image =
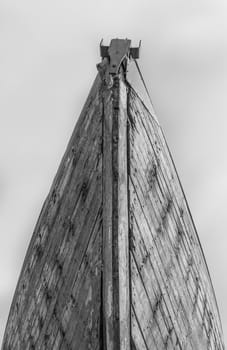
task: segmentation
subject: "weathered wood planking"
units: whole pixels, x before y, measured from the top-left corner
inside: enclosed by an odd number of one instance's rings
[[[131,267],[131,302],[132,342],[137,350],[145,348],[152,349],[224,349],[218,311],[212,285],[198,237],[173,163],[161,130],[157,122],[149,113],[133,89],[129,86],[128,101],[129,133],[130,163],[129,188],[130,206],[130,245]]]
[[[125,84],[120,79],[119,90],[119,102],[118,125],[118,199],[118,239],[119,283],[119,306],[120,340],[120,350],[130,350],[130,310],[129,271],[129,228],[128,219],[129,221],[128,212],[128,169],[127,158],[128,154],[127,149],[127,96]]]
[[[113,79],[113,85],[106,90],[106,84],[97,78],[86,103],[63,158],[46,201],[43,208],[26,255],[10,312],[3,343],[3,349],[75,349],[93,349],[103,347],[109,350],[130,350],[130,324],[129,255],[128,201],[127,118],[127,99],[126,86],[121,74]]]
[[[114,304],[113,295],[113,252],[112,248],[113,236],[113,220],[112,216],[113,210],[113,189],[112,148],[113,111],[112,100],[112,91],[103,92],[103,107],[104,111],[103,130],[103,320],[104,318],[103,327],[103,332],[104,348],[109,348],[110,350],[114,350],[114,325],[113,302]]]
[[[103,203],[104,207],[103,212],[103,286],[104,336],[104,348],[110,350],[130,350],[130,308],[129,275],[129,244],[128,211],[127,141],[127,99],[126,86],[121,76],[114,77],[112,88],[104,92],[103,97],[104,109],[103,128],[104,132],[103,163]]]
[[[99,77],[97,77],[72,136],[40,216],[27,252],[11,308],[3,342],[2,349],[73,349],[77,343],[79,349],[94,349],[99,347],[100,341],[101,269],[102,257],[101,253],[102,237],[102,119],[101,82]]]
[[[162,349],[197,350],[223,350],[222,331],[217,305],[209,274],[194,224],[166,142],[157,120],[153,118],[133,89],[126,83],[122,69],[114,76],[106,78],[108,60],[104,62],[101,78],[97,77],[81,114],[40,215],[27,252],[10,311],[2,347],[3,350],[25,349],[138,350]]]

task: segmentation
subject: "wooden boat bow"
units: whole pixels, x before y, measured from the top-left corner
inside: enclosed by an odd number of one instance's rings
[[[11,307],[2,346],[2,350],[59,349],[126,350],[161,350],[167,349],[204,350],[224,350],[220,318],[212,284],[197,233],[171,155],[159,124],[127,80],[127,67],[131,59],[139,59],[139,47],[132,47],[129,39],[112,39],[110,46],[100,45],[102,61],[98,66],[98,74],[74,130],[36,225],[24,262]]]

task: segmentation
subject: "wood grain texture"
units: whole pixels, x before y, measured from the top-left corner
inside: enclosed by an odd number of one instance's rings
[[[114,350],[114,333],[113,294],[113,251],[112,247],[113,237],[113,186],[112,151],[112,129],[113,119],[112,92],[113,91],[109,90],[103,93],[103,106],[104,110],[103,127],[103,320],[104,318],[103,327],[103,336],[105,348],[109,348],[110,350]]]
[[[120,350],[130,350],[130,302],[129,279],[129,228],[128,219],[129,221],[128,212],[128,171],[127,148],[127,96],[125,84],[120,79],[119,92],[119,102],[118,125],[118,245],[119,277],[119,311],[120,343]]]
[[[121,71],[118,75],[105,77],[107,73],[97,76],[71,138],[43,207],[28,248],[11,307],[1,350],[63,349],[96,350],[224,350],[221,324],[214,292],[200,242],[170,153],[160,126],[152,116],[131,86],[127,83]]]
[[[99,345],[100,331],[101,279],[102,207],[102,108],[100,91],[101,87],[101,80],[97,77],[70,141],[40,216],[27,252],[11,308],[3,342],[2,349],[73,349],[77,343],[79,349],[94,349]]]
[[[138,350],[144,346],[148,349],[224,349],[220,321],[215,297],[209,274],[201,247],[189,209],[171,157],[160,126],[150,114],[134,90],[129,86],[128,104],[130,163],[129,189],[130,205],[130,233],[132,320],[133,330],[137,326],[140,330],[139,337],[136,331],[132,332],[132,342]]]
[[[103,94],[104,114],[104,142],[103,155],[104,159],[103,174],[103,202],[104,206],[103,213],[103,285],[104,334],[104,339],[105,349],[109,349],[130,350],[130,314],[129,271],[129,245],[128,222],[128,178],[127,171],[128,167],[127,160],[127,100],[126,87],[120,74],[113,78],[113,86]]]

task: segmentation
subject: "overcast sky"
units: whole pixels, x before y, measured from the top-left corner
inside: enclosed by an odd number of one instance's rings
[[[142,46],[140,65],[152,96],[158,118],[163,128],[172,153],[198,230],[213,282],[220,310],[225,337],[227,340],[227,231],[227,136],[227,2],[219,0],[98,0],[94,1],[58,0],[0,0],[0,117],[1,121],[0,134],[0,344],[2,338],[9,309],[27,247],[40,211],[72,131],[96,73],[96,64],[100,60],[98,47],[101,37],[108,43],[113,37],[130,38],[136,44],[141,38]],[[143,94],[139,79],[133,74],[136,86]]]

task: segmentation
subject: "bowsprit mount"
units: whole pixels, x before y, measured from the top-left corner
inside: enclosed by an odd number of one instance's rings
[[[100,46],[100,54],[102,58],[103,59],[107,58],[109,61],[109,73],[114,75],[119,73],[119,70],[122,65],[125,73],[127,70],[127,64],[129,59],[138,59],[140,53],[141,41],[139,42],[139,46],[137,47],[131,47],[131,40],[127,39],[121,39],[115,38],[117,39],[112,39],[109,46],[103,45],[103,40],[101,41]]]

